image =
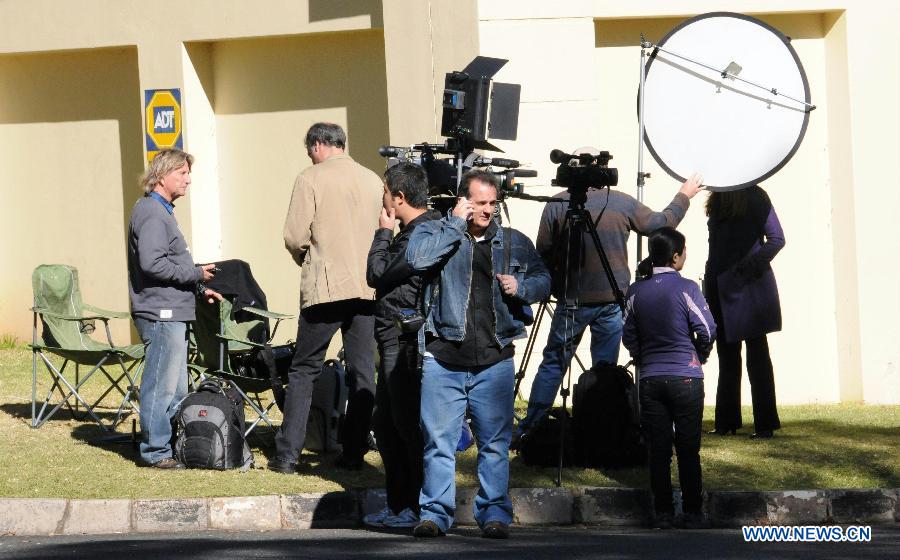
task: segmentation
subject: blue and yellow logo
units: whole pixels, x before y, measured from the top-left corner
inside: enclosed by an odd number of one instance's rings
[[[182,131],[181,98],[180,89],[174,89],[145,90],[145,121],[147,162],[151,161],[161,149],[174,147],[179,149],[183,148]]]

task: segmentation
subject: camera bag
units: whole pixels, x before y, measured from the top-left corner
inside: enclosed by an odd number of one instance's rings
[[[341,361],[330,359],[324,363],[320,374],[314,386],[308,420],[304,447],[308,450],[327,453],[341,451],[341,435],[349,394],[346,369]]]
[[[519,453],[527,466],[554,467],[558,466],[560,441],[564,414],[568,423],[563,444],[563,466],[566,467],[575,465],[575,454],[573,433],[571,428],[572,421],[567,410],[559,407],[549,409],[538,422],[522,436],[519,446]]]
[[[629,467],[645,464],[647,459],[647,449],[640,430],[639,416],[634,406],[633,398],[635,387],[631,373],[625,367],[613,364],[599,364],[580,375],[573,394],[573,432],[578,463],[584,466],[610,468]]]

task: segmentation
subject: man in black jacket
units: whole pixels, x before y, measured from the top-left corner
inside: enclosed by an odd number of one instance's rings
[[[375,434],[384,465],[386,481],[387,507],[378,513],[367,515],[364,520],[369,526],[412,527],[418,522],[418,502],[423,476],[423,440],[419,425],[421,380],[418,334],[423,323],[420,292],[423,282],[422,277],[411,268],[406,259],[407,243],[414,228],[420,223],[441,217],[436,213],[427,211],[427,175],[422,167],[409,163],[401,163],[391,167],[385,172],[384,205],[368,257],[366,282],[376,290],[375,334],[379,347],[381,366],[376,387]],[[395,220],[400,222],[401,231],[394,237]]]

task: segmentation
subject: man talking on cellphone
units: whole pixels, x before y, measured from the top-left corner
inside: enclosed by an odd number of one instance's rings
[[[460,437],[463,416],[468,408],[478,445],[477,469],[480,488],[474,502],[474,516],[485,538],[508,538],[512,509],[508,491],[509,455],[513,414],[514,390],[513,340],[526,337],[523,308],[548,296],[551,278],[530,240],[518,230],[500,227],[494,218],[500,188],[495,174],[475,169],[462,176],[458,202],[447,218],[418,225],[409,240],[406,259],[415,271],[430,272],[434,279],[424,289],[426,315],[421,404],[421,423],[425,444],[423,485],[419,501],[421,522],[413,529],[415,537],[436,537],[445,534],[453,523],[455,502],[455,449]]]

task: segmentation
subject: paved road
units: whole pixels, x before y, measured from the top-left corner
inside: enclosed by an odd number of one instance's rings
[[[513,528],[513,538],[508,541],[490,541],[480,538],[478,530],[465,528],[453,531],[445,538],[422,541],[403,534],[370,532],[362,530],[311,530],[294,532],[238,533],[216,532],[167,534],[60,537],[0,537],[0,558],[12,560],[51,559],[105,559],[124,558],[131,560],[186,558],[206,560],[291,558],[341,559],[352,558],[451,558],[455,560],[476,559],[538,559],[569,560],[587,558],[650,560],[676,558],[683,560],[692,558],[715,559],[804,558],[820,560],[827,559],[900,558],[900,526],[874,526],[872,530],[872,541],[867,543],[744,543],[739,529],[720,529],[700,531],[653,531],[649,530],[569,527],[561,528]]]

